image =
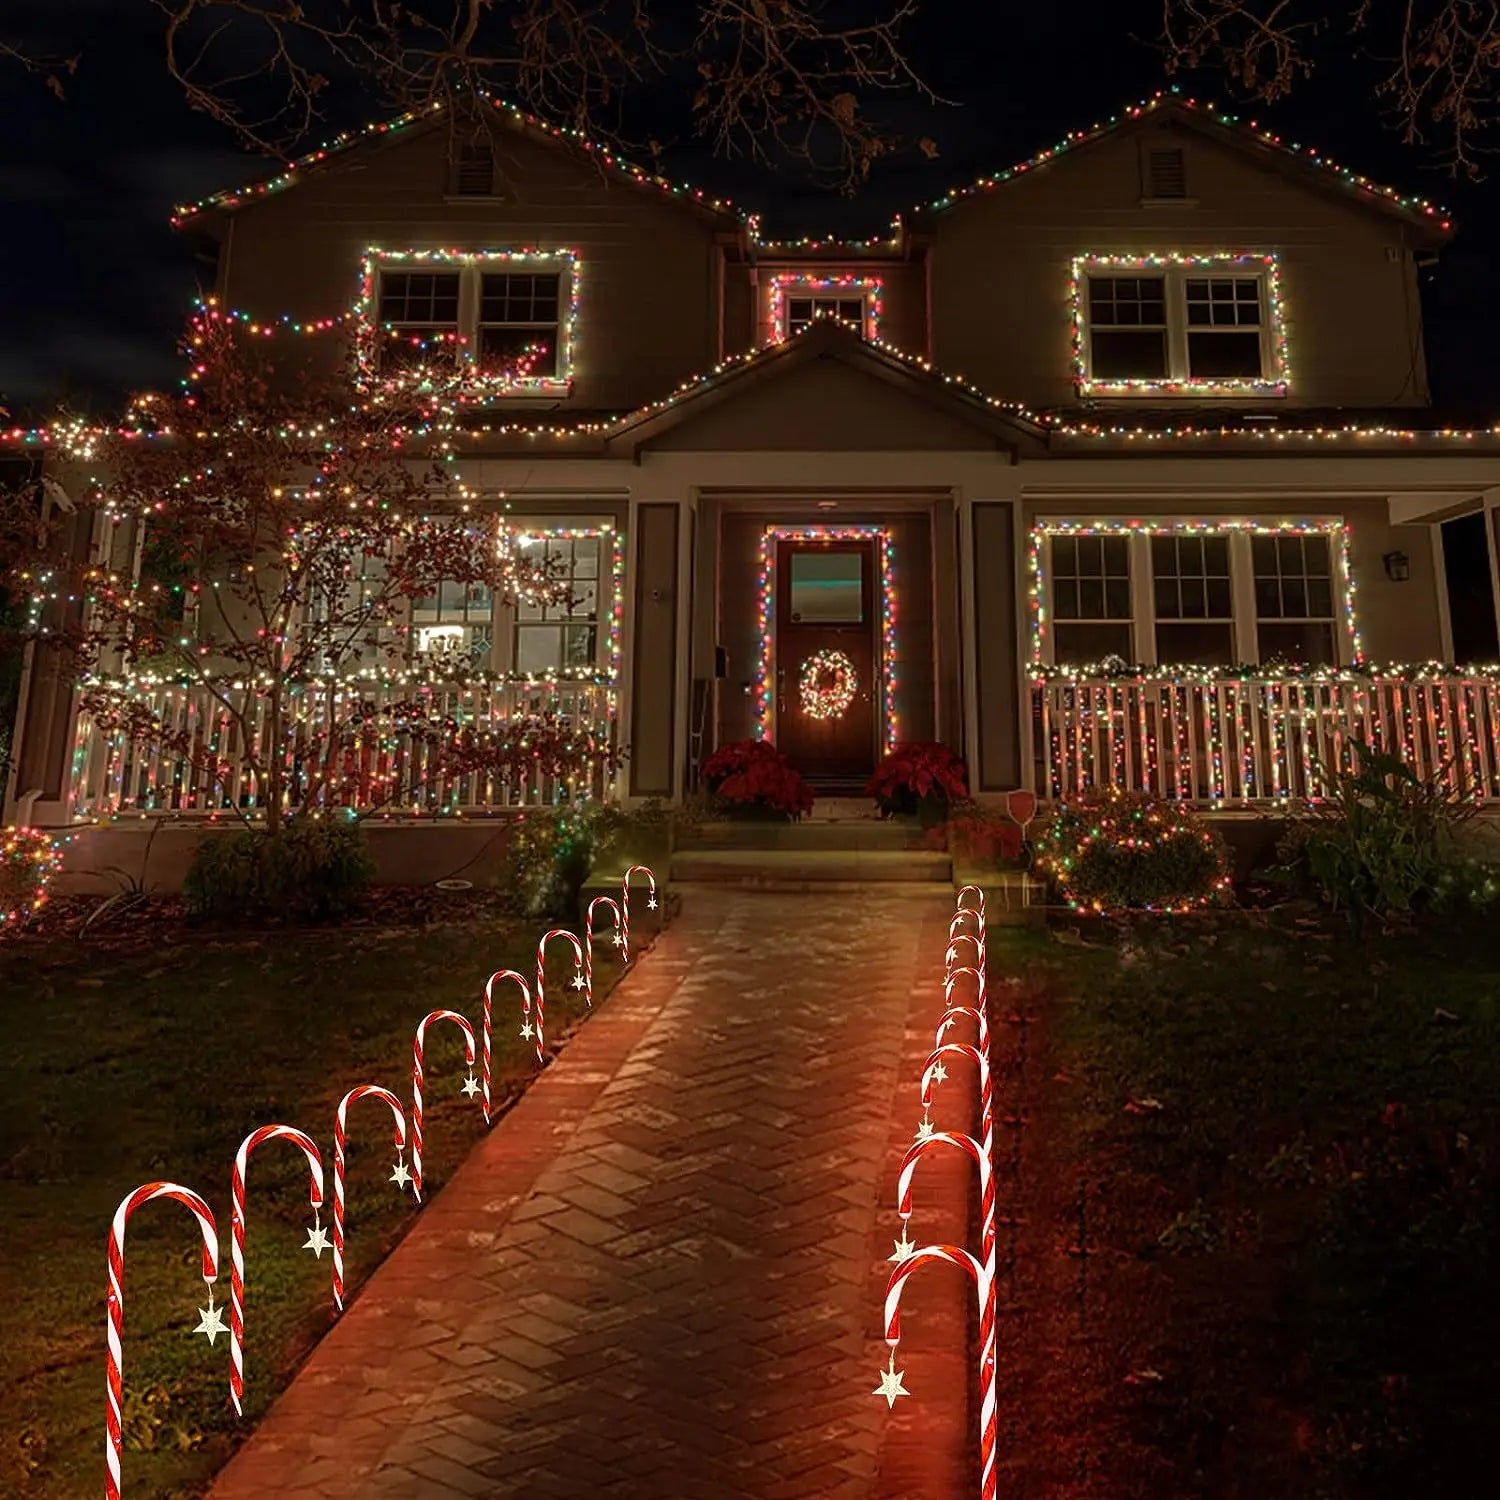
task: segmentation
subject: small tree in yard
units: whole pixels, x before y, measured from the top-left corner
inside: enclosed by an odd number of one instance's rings
[[[192,371],[179,394],[138,399],[126,426],[86,434],[90,481],[69,498],[38,526],[36,496],[16,491],[10,503],[30,513],[0,529],[10,541],[12,580],[82,602],[79,617],[46,622],[46,632],[83,685],[83,708],[103,727],[174,757],[246,818],[240,790],[251,779],[268,832],[320,806],[350,806],[365,814],[414,789],[376,749],[413,751],[423,785],[473,772],[567,774],[615,758],[584,731],[542,714],[494,732],[465,725],[415,688],[390,693],[391,672],[405,667],[408,604],[437,594],[441,584],[482,585],[504,600],[565,600],[568,586],[519,555],[499,519],[472,511],[451,460],[453,407],[467,374],[408,364],[373,391],[277,369],[265,354],[272,346],[210,305],[193,318],[187,345]],[[217,705],[218,734],[169,724],[141,688],[152,680],[203,686]],[[123,537],[143,536],[138,559],[95,548],[76,560],[79,521],[101,513]]]

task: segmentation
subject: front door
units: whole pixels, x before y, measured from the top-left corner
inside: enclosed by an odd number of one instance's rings
[[[875,767],[878,713],[882,698],[877,640],[876,561],[874,540],[797,540],[778,540],[776,560],[775,656],[777,677],[776,744],[796,768],[812,781],[839,782],[867,779]]]

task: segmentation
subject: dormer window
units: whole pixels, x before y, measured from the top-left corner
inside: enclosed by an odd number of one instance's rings
[[[1075,378],[1081,396],[1201,395],[1285,395],[1288,375],[1274,255],[1207,254],[1144,256],[1088,256],[1074,261]]]
[[[496,167],[492,144],[486,137],[459,143],[453,166],[451,191],[453,196],[489,198],[495,196]]]
[[[802,333],[821,318],[841,322],[867,340],[877,338],[880,313],[881,280],[873,277],[840,276],[820,277],[796,274],[775,275],[771,281],[770,334],[772,342],[779,342]]]

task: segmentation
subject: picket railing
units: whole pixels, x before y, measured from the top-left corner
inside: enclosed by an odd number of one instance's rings
[[[1319,768],[1337,764],[1352,739],[1402,757],[1421,777],[1441,773],[1455,790],[1474,789],[1485,799],[1500,797],[1500,681],[1486,677],[1444,676],[1385,677],[1350,674],[1318,676],[1203,678],[1055,677],[1033,683],[1032,710],[1036,789],[1043,798],[1065,799],[1094,786],[1113,786],[1213,806],[1252,805],[1315,798],[1324,790]]]
[[[357,702],[370,728],[341,753],[339,786],[314,792],[313,806],[362,808],[376,804],[390,814],[481,813],[603,795],[610,773],[597,762],[574,776],[560,776],[496,766],[448,775],[437,738],[378,715],[383,707],[417,701],[424,717],[448,716],[483,739],[505,740],[527,716],[550,715],[554,724],[601,749],[615,746],[616,693],[609,684],[518,681],[379,686],[364,683],[310,686],[299,695],[299,709],[283,739],[284,805],[300,807],[320,775],[327,728],[347,724]],[[246,745],[264,744],[268,706],[252,689],[161,686],[138,689],[133,698],[166,732],[134,737],[129,729],[101,725],[86,711],[79,713],[74,736],[70,794],[72,815],[81,820],[122,813],[209,815],[239,811],[252,815],[264,807],[267,791],[246,754]],[[246,728],[224,699],[236,709],[244,705]]]

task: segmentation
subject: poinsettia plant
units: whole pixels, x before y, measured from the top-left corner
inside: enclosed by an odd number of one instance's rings
[[[811,787],[770,741],[750,739],[723,744],[704,761],[700,771],[707,790],[732,814],[796,819],[811,811],[814,799]]]
[[[932,821],[941,821],[951,803],[967,796],[967,774],[963,761],[946,746],[935,742],[909,742],[899,745],[884,757],[866,787],[867,795],[874,796],[883,816],[929,813]]]

